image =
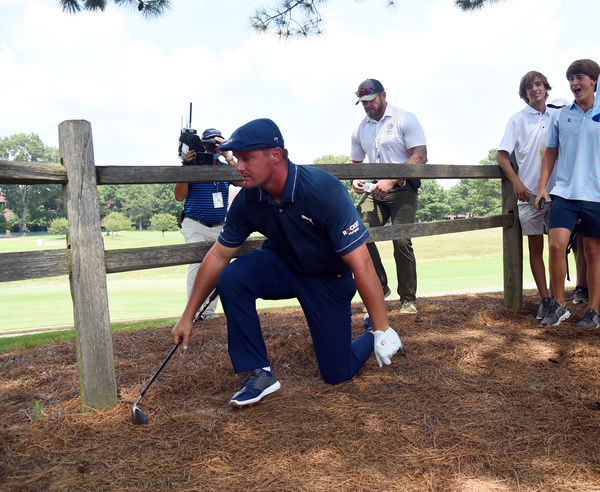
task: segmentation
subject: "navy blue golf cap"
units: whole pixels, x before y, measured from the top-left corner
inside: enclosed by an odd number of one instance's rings
[[[243,125],[234,131],[230,137],[220,145],[220,150],[227,151],[251,150],[278,147],[284,148],[284,141],[281,133],[278,127],[272,120],[265,118],[259,118],[251,121]]]
[[[218,136],[222,138],[222,135],[220,131],[214,128],[207,128],[202,134],[202,140],[207,140]]]

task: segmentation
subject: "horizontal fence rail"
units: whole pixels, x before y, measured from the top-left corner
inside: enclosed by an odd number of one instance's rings
[[[62,164],[57,163],[10,161],[0,160],[0,184],[67,184],[67,175],[66,170]]]
[[[199,242],[187,244],[110,250],[105,250],[105,264],[107,273],[114,273],[172,266],[201,262],[214,242]],[[0,255],[0,270],[2,274],[0,281],[11,281],[67,275],[69,271],[69,249],[6,253]],[[370,237],[367,242],[375,242],[392,240],[399,237],[411,238],[508,226],[512,225],[513,219],[512,215],[496,215],[491,217],[409,224],[373,228],[369,229]],[[253,237],[245,242],[240,252],[240,256],[260,247],[265,238]]]
[[[310,165],[326,170],[340,179],[422,178],[427,179],[480,179],[501,178],[502,174],[498,166],[437,164],[414,165],[402,164],[362,164],[336,164]],[[144,184],[190,182],[235,181],[240,179],[239,173],[231,166],[226,167],[204,166],[96,166],[97,185],[121,184]],[[66,171],[62,165],[57,163],[37,163],[0,160],[0,183],[9,184],[64,184],[68,182]]]

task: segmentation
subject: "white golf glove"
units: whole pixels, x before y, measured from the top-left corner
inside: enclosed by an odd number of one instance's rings
[[[374,339],[374,351],[379,367],[391,364],[391,358],[399,351],[402,355],[403,347],[402,341],[399,336],[393,328],[389,327],[386,331],[377,330],[373,331]]]

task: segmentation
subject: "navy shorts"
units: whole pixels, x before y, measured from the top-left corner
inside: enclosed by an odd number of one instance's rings
[[[596,238],[600,238],[600,202],[594,202],[578,200],[568,200],[556,195],[551,195],[552,203],[549,228],[565,228],[572,231],[580,218],[581,222],[578,229],[584,237]]]

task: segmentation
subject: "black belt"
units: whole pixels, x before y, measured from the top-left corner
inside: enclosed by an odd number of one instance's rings
[[[203,225],[210,228],[224,225],[225,221],[220,221],[222,222],[210,224],[198,219],[191,217],[188,215],[184,216]]]

